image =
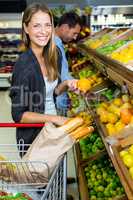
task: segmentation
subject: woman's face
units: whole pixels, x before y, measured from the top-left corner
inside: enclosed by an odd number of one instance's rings
[[[51,37],[52,31],[52,26],[50,16],[48,14],[41,11],[39,11],[33,15],[30,22],[29,22],[27,26],[25,24],[24,26],[25,32],[29,35],[31,47],[39,47],[44,48],[42,47],[46,46],[49,41]]]

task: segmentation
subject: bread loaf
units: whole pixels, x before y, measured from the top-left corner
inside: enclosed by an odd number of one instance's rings
[[[93,132],[94,129],[93,126],[86,127],[82,126],[78,128],[74,131],[70,133],[71,136],[77,140],[84,137]]]
[[[69,120],[63,125],[58,128],[58,130],[61,130],[67,133],[69,133],[73,131],[78,127],[82,125],[84,121],[83,120],[83,119],[79,117],[74,117],[76,118],[73,118]]]

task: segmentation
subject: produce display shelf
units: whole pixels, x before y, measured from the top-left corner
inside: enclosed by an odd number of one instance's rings
[[[129,200],[132,200],[133,198],[133,194],[125,176],[122,171],[114,154],[112,146],[107,143],[105,139],[105,135],[107,135],[107,133],[105,133],[106,131],[103,126],[102,124],[101,126],[101,124],[98,117],[95,117],[95,119],[96,125],[102,138],[104,143],[109,156],[110,157],[115,168],[118,175],[125,190],[127,196]]]
[[[83,169],[83,168],[80,164],[78,167],[78,175],[77,173],[78,177],[78,182],[79,182],[78,186],[79,184],[79,188],[80,196],[81,200],[89,200],[89,194],[86,181],[85,175]]]
[[[113,150],[112,146],[109,144],[107,142],[105,138],[106,138],[108,134],[107,135],[107,131],[105,127],[100,121],[98,116],[96,115],[95,110],[96,109],[92,109],[89,105],[90,105],[88,101],[87,100],[86,98],[86,103],[88,107],[88,109],[94,120],[96,124],[96,126],[102,139],[108,154],[111,159],[111,160],[116,171],[120,179],[121,183],[123,186],[128,199],[131,200],[133,199],[133,194],[131,188],[130,188],[126,178],[121,169],[114,153]]]
[[[124,164],[121,158],[120,157],[119,152],[123,150],[123,149],[120,145],[114,146],[116,145],[112,146],[113,152],[114,152],[114,156],[115,156],[120,168],[124,175],[127,181],[128,185],[132,192],[132,197],[133,195],[133,179],[131,177],[127,168]]]
[[[109,28],[105,27],[107,28],[102,29],[99,31],[93,33],[89,36],[79,41],[82,42],[83,42],[89,39],[93,38],[94,39],[103,35],[107,33],[109,33],[113,31],[115,29],[113,28]]]
[[[77,164],[80,165],[84,165],[86,162],[97,159],[99,157],[102,155],[105,155],[106,154],[106,150],[105,149],[100,151],[98,151],[94,154],[90,156],[87,157],[89,158],[83,159],[82,158],[80,148],[80,146],[78,142],[76,145],[75,143],[75,147],[77,158]]]
[[[99,152],[92,156],[87,159],[83,160],[81,156],[80,148],[78,142],[75,146],[75,148],[77,163],[77,168],[78,168],[77,172],[79,184],[79,188],[81,200],[88,200],[89,194],[87,183],[84,172],[84,169],[87,163],[91,161],[95,160],[100,157],[104,155],[108,154],[111,159],[111,160],[116,171],[125,190],[126,195],[124,195],[119,198],[113,198],[116,200],[132,200],[133,196],[133,194],[129,185],[127,182],[127,180],[124,175],[120,167],[119,168],[119,163],[118,163],[116,158],[114,155],[113,150],[110,145],[106,142],[105,137],[107,137],[107,133],[105,127],[100,123],[99,119],[96,115],[94,110],[93,109],[89,107],[89,103],[86,102],[88,106],[88,112],[90,112],[90,113],[95,120],[96,126],[102,139],[106,149],[100,152]],[[86,100],[87,102],[87,99]]]
[[[87,186],[87,181],[85,175],[84,170],[87,165],[87,162],[81,165],[78,165],[78,176],[79,186],[80,196],[81,200],[89,200],[89,190]],[[127,200],[127,199],[126,195],[121,195],[123,196],[117,197],[112,198],[112,200]],[[103,156],[103,154],[99,155],[102,156]],[[96,157],[95,159],[97,159]]]
[[[108,57],[101,54],[90,48],[85,46],[84,44],[80,43],[78,45],[79,50],[84,53],[86,53],[86,55],[88,55],[94,60],[95,58],[98,63],[99,61],[99,67],[98,65],[95,67],[99,68],[97,69],[108,76],[107,72],[107,68],[110,68],[111,69],[122,76],[124,78],[130,82],[133,83],[133,78],[132,80],[133,75],[133,71],[129,68],[126,67],[120,63]],[[113,80],[116,81],[117,83],[117,80]]]
[[[77,44],[78,50],[83,55],[87,57],[91,62],[93,67],[95,67],[109,80],[113,81],[116,85],[120,86],[124,93],[124,89],[131,94],[133,94],[133,78],[132,80],[133,74],[133,68],[127,67],[117,61],[114,60],[104,55],[103,55],[88,47],[83,44],[84,41],[82,41]],[[131,182],[129,183],[128,178],[126,171],[125,172],[119,163],[123,161],[119,161],[118,157],[116,154],[114,147],[107,143],[106,138],[108,136],[106,128],[100,121],[99,118],[95,112],[95,109],[90,108],[89,104],[89,100],[84,94],[83,96],[85,99],[87,106],[87,108],[92,116],[96,124],[96,126],[102,139],[108,154],[116,171],[125,190],[126,196],[124,199],[132,200],[133,198],[133,194]],[[81,157],[81,154],[79,145],[77,144],[75,149],[76,149],[78,168],[79,184],[79,188],[81,195],[81,200],[88,200],[88,190],[85,176],[84,171],[83,169],[86,163],[86,161],[90,161],[91,159],[91,158],[83,161]],[[96,157],[92,157],[92,158],[92,160],[100,156],[100,153],[97,157],[97,154]]]

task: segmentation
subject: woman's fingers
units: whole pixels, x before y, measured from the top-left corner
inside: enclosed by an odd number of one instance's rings
[[[63,125],[68,119],[67,117],[57,116],[56,116],[53,122],[55,124],[59,126]]]
[[[72,80],[68,80],[68,87],[72,90],[73,90],[77,88],[77,81],[79,80],[74,79]]]

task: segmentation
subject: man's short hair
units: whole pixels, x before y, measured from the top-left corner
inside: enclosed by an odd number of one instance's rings
[[[60,26],[64,24],[66,24],[71,28],[75,27],[78,23],[81,27],[82,26],[81,19],[76,13],[71,11],[72,12],[68,12],[62,15],[59,20],[58,22],[58,26]]]

